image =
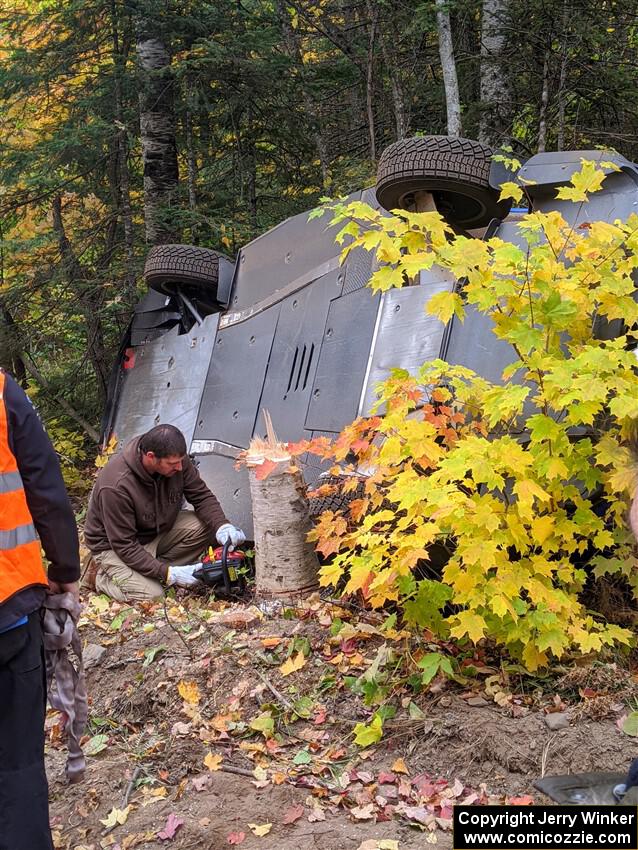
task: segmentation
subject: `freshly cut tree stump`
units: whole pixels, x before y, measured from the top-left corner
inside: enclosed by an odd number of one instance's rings
[[[269,414],[264,411],[268,436],[266,440],[255,438],[244,455],[248,467],[253,509],[255,549],[256,589],[257,595],[266,598],[288,598],[303,595],[317,589],[319,564],[313,545],[305,540],[311,524],[303,476],[288,452],[285,444],[277,441]]]

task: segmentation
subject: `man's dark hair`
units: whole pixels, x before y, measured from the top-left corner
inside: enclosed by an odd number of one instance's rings
[[[155,427],[140,437],[139,448],[142,453],[153,452],[157,458],[165,458],[171,456],[184,456],[187,451],[186,441],[184,436],[180,430],[174,426],[169,424],[162,424]]]

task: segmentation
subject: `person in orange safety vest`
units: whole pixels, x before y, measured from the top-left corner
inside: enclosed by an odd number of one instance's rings
[[[30,401],[19,385],[8,375],[0,370],[0,850],[53,850],[49,821],[47,781],[44,764],[44,728],[46,697],[46,678],[40,609],[46,593],[72,592],[77,598],[80,569],[78,536],[74,515],[65,488],[56,453]],[[42,564],[41,546],[49,562],[48,574]]]

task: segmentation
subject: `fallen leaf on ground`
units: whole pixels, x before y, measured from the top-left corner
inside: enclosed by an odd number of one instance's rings
[[[227,843],[231,845],[239,845],[245,840],[246,836],[246,832],[231,832],[227,837]]]
[[[257,787],[265,787],[266,784],[268,784],[268,773],[264,768],[258,765],[253,769],[252,773],[256,780]],[[258,783],[264,783],[261,786],[257,784]]]
[[[268,834],[272,827],[272,823],[267,823],[259,825],[254,823],[247,824],[255,836],[262,837]]]
[[[167,788],[164,786],[160,786],[156,788],[143,787],[141,791],[144,798],[142,801],[142,806],[145,807],[153,803],[159,802],[167,796]]]
[[[183,819],[174,813],[169,813],[166,823],[163,830],[157,833],[157,837],[161,840],[172,840],[174,837],[177,831],[184,823]]]
[[[212,752],[208,752],[203,761],[206,767],[211,771],[216,771],[220,770],[221,765],[223,761],[223,756],[218,754],[213,754]]]
[[[399,850],[399,845],[398,841],[390,839],[369,839],[360,844],[357,850]]]
[[[83,747],[84,753],[87,756],[94,756],[106,749],[109,736],[106,734],[96,734],[89,739]]]
[[[113,808],[106,818],[101,820],[101,822],[106,828],[111,829],[126,822],[131,809],[130,804],[124,809]]]
[[[291,824],[298,820],[303,816],[304,812],[304,806],[300,805],[294,805],[287,809],[281,822],[285,825]]]
[[[398,758],[393,764],[391,770],[396,773],[408,774],[409,772],[407,767],[403,758]]]
[[[261,643],[264,648],[273,648],[279,645],[282,641],[282,637],[265,637],[261,639]]]
[[[191,778],[191,783],[196,791],[199,792],[203,791],[210,787],[212,782],[212,778],[209,774],[206,774]]]
[[[429,825],[435,821],[433,813],[424,806],[414,806],[402,805],[402,808],[398,809],[400,813],[405,815],[410,820],[425,825]]]
[[[278,668],[282,676],[287,676],[301,669],[306,663],[306,659],[302,651],[298,651],[296,655],[289,658]]]
[[[318,806],[313,806],[307,818],[308,822],[312,823],[321,821],[325,821],[326,817],[324,810]]]
[[[375,813],[375,809],[374,804],[370,803],[370,804],[363,806],[356,806],[350,809],[350,815],[357,820],[368,820],[374,817]]]
[[[178,691],[183,700],[187,703],[194,705],[199,703],[200,699],[200,694],[198,686],[196,682],[181,680],[178,685]]]

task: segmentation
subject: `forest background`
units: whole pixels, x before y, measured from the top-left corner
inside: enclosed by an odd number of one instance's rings
[[[536,151],[614,147],[630,159],[638,156],[638,14],[634,0],[482,0],[317,0],[180,0],[5,1],[0,16],[0,359],[34,395],[65,464],[68,483],[82,487],[76,464],[95,451],[112,361],[142,287],[141,272],[149,245],[181,241],[211,247],[232,256],[242,245],[287,217],[312,207],[324,195],[337,196],[373,183],[378,154],[394,140],[416,134],[447,133],[479,139],[495,147],[510,146],[522,160]]]

